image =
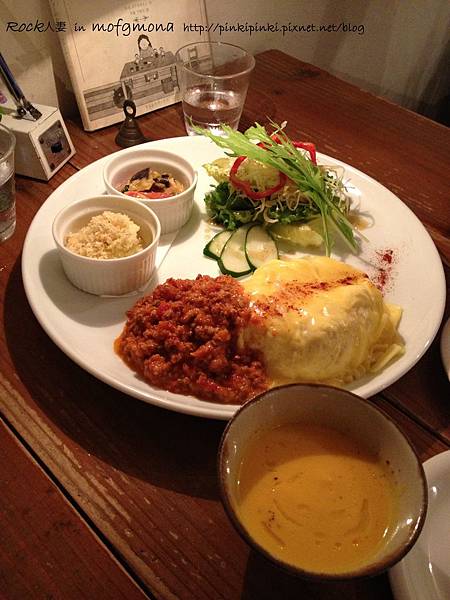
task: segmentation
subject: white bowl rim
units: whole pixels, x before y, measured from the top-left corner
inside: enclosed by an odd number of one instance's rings
[[[110,264],[114,262],[126,262],[152,250],[154,246],[158,246],[161,233],[161,225],[159,219],[153,210],[147,205],[140,203],[153,219],[156,230],[155,234],[151,243],[146,246],[141,250],[133,254],[123,257],[111,258],[107,259],[103,258],[94,258],[80,255],[67,248],[60,240],[56,233],[56,226],[58,222],[64,215],[64,213],[76,205],[95,200],[112,199],[116,200],[121,199],[120,196],[110,194],[110,195],[104,194],[80,199],[62,208],[56,215],[53,221],[52,228],[52,234],[55,242],[59,250],[69,256],[74,257],[87,264],[97,264],[101,263]],[[116,211],[120,209],[112,209],[104,208],[103,211],[109,210]],[[126,197],[127,200],[133,201],[132,197]],[[127,212],[126,207],[122,211]],[[129,214],[126,215],[132,220]]]

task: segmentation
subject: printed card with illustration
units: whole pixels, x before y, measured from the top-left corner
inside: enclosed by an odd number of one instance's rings
[[[50,0],[53,16],[60,29],[58,34],[76,97],[85,130],[91,131],[122,121],[124,117],[122,107],[125,99],[132,99],[137,106],[137,116],[180,101],[180,96],[175,57],[176,50],[183,45],[206,39],[207,21],[204,0],[181,0],[171,3],[164,0],[136,0],[124,3],[110,0],[98,0],[88,3],[77,3],[66,0]]]

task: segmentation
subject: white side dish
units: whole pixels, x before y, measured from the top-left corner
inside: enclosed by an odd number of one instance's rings
[[[99,195],[77,201],[63,208],[54,219],[52,231],[66,276],[80,290],[102,296],[115,296],[132,293],[143,289],[151,278],[155,265],[157,248],[160,237],[160,223],[154,212],[143,204],[132,199],[106,195]],[[67,246],[67,239],[70,234],[79,235],[81,230],[85,231],[93,217],[103,219],[109,211],[113,211],[105,221],[111,223],[111,217],[118,216],[121,223],[112,236],[109,231],[107,235],[99,236],[97,230],[95,238],[91,233],[91,240],[95,240],[102,250],[103,254],[107,256],[108,244],[120,242],[118,250],[129,249],[134,243],[139,249],[126,256],[113,256],[98,258],[81,255]],[[131,241],[124,233],[130,234],[130,230],[124,231],[123,226],[127,219],[132,232]],[[120,230],[122,236],[119,240],[117,235]],[[140,236],[140,244],[136,229]]]

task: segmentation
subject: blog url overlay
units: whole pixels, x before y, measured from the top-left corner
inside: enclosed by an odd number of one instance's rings
[[[281,33],[283,37],[288,34],[299,33],[297,34],[318,32],[325,33],[349,33],[361,35],[365,34],[365,26],[362,24],[356,24],[348,22],[344,22],[327,24],[318,24],[310,23],[306,24],[288,23],[251,23],[247,22],[243,23],[239,22],[231,23],[227,22],[223,23],[213,22],[207,25],[195,23],[183,23],[183,32],[196,32],[201,34],[208,33],[216,33],[220,36],[233,32],[244,33],[250,36],[259,33]]]

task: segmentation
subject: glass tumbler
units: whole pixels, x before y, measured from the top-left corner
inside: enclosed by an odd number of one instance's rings
[[[8,239],[14,233],[16,222],[15,189],[14,170],[14,153],[16,140],[14,134],[7,128],[0,124],[0,243]]]
[[[245,101],[251,73],[255,64],[255,58],[245,50],[235,45],[219,42],[198,42],[184,46],[177,51],[176,56],[178,76],[182,99],[182,105],[186,129],[189,135],[195,135],[192,125],[200,126],[218,134],[222,134],[221,123],[237,129]]]

